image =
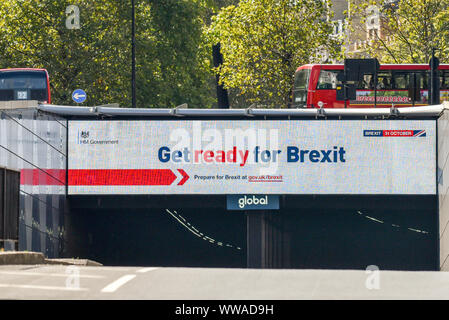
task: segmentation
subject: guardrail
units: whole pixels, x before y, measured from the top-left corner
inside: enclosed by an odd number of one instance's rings
[[[418,117],[439,117],[445,109],[449,109],[449,101],[439,105],[415,107],[368,108],[352,109],[315,108],[307,109],[257,109],[253,108],[239,109],[200,109],[178,108],[169,109],[159,108],[118,108],[97,106],[91,107],[67,106],[40,104],[37,106],[38,110],[56,114],[62,116],[84,116],[88,117],[97,116],[130,116],[153,117],[180,117],[184,116],[197,117],[214,117],[218,116],[231,117],[275,116],[312,117],[349,117],[353,116],[362,117],[378,117],[382,116],[387,117],[395,116]]]

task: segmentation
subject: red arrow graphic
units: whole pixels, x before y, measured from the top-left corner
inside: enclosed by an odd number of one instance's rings
[[[66,178],[66,169],[21,169],[20,184],[23,185],[31,185],[38,186],[36,185],[60,186],[64,186]]]
[[[175,174],[169,169],[70,169],[68,175],[69,185],[101,186],[112,185],[118,186],[123,185],[171,185],[177,178]]]
[[[179,172],[182,174],[183,178],[178,184],[179,185],[183,185],[189,178],[188,174],[182,169],[178,169],[178,173]]]
[[[171,169],[71,169],[68,173],[68,185],[75,186],[84,186],[95,185],[100,186],[115,185],[119,186],[145,185],[170,185],[178,178]],[[65,185],[65,180],[66,170],[60,169],[21,169],[21,185]],[[183,178],[177,185],[182,185],[190,178],[184,170],[178,169]]]

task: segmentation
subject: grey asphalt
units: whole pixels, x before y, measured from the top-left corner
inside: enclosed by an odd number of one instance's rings
[[[258,300],[362,299],[449,299],[449,272],[422,272],[382,271],[377,274],[369,274],[365,271],[339,270],[284,270],[173,268],[141,267],[103,267],[85,266],[79,267],[55,265],[22,265],[18,266],[0,266],[0,299],[140,299],[163,300]]]

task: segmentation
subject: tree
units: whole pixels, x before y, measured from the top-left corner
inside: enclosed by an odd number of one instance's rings
[[[137,29],[139,34],[137,39],[138,87],[142,93],[138,98],[138,102],[156,107],[161,106],[171,107],[185,103],[193,107],[211,107],[215,100],[212,94],[213,90],[211,63],[211,53],[208,47],[203,33],[204,19],[207,8],[203,1],[191,0],[160,0],[151,2],[149,6],[143,0],[139,9],[143,13],[137,21]]]
[[[212,17],[212,23],[208,31],[211,43],[220,43],[224,61],[222,66],[218,70],[221,80],[225,87],[237,92],[237,97],[233,103],[254,103],[271,107],[287,107],[291,102],[291,92],[294,74],[297,67],[303,64],[319,61],[321,52],[325,49],[334,58],[339,50],[338,42],[330,37],[333,27],[329,19],[328,3],[313,0],[241,0],[237,6],[232,5],[221,9],[217,16]]]
[[[49,70],[53,102],[59,104],[73,104],[70,93],[76,88],[84,88],[88,95],[87,105],[97,105],[117,102],[126,107],[131,105],[131,7],[129,1],[117,0],[79,0],[75,1],[61,0],[3,0],[0,9],[0,67],[43,67]],[[210,93],[209,77],[214,77],[210,70],[210,55],[204,44],[202,16],[206,10],[202,1],[179,0],[166,0],[142,1],[136,0],[137,99],[139,107],[171,107],[184,103],[198,107],[209,107],[213,102]],[[79,6],[81,18],[81,28],[77,30],[66,29],[66,7],[73,4]]]
[[[65,23],[66,17],[64,9],[73,2],[56,0],[32,0],[16,1],[5,1],[0,8],[1,23],[0,32],[0,45],[3,49],[0,56],[0,63],[2,67],[44,67],[50,72],[51,89],[54,103],[67,104],[74,104],[71,100],[71,92],[78,87],[86,90],[90,103],[113,102],[125,103],[130,94],[126,88],[126,80],[130,74],[122,67],[128,63],[128,49],[124,42],[129,32],[122,21],[126,19],[127,8],[121,5],[119,1],[82,1],[77,3],[81,10],[81,29],[67,30]]]
[[[368,44],[364,49],[369,56],[376,57],[383,63],[428,63],[432,53],[432,48],[437,48],[441,50],[436,53],[440,58],[441,62],[449,58],[449,0],[404,0],[391,2],[363,0],[354,4],[354,12],[361,17],[361,23],[359,27],[365,25],[366,19],[365,13],[367,8],[374,5],[378,7],[380,12],[380,26],[381,33],[374,33]]]

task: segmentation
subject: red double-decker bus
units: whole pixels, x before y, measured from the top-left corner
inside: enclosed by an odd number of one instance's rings
[[[404,64],[400,65],[381,65],[377,75],[377,89],[374,88],[374,74],[365,74],[360,82],[356,84],[356,99],[348,101],[346,107],[351,108],[389,107],[393,106],[398,107],[422,106],[428,104],[428,98],[430,79],[430,66],[423,64]],[[310,64],[299,67],[295,74],[293,93],[293,106],[299,108],[344,108],[345,104],[344,100],[337,100],[337,77],[339,73],[343,73],[344,65],[328,65]],[[449,101],[449,65],[440,65],[438,69],[440,80],[440,101]],[[376,105],[373,103],[376,94]]]
[[[0,101],[23,100],[35,100],[46,103],[51,103],[51,99],[49,78],[47,70],[43,69],[27,68],[15,68],[11,69],[0,69]]]

